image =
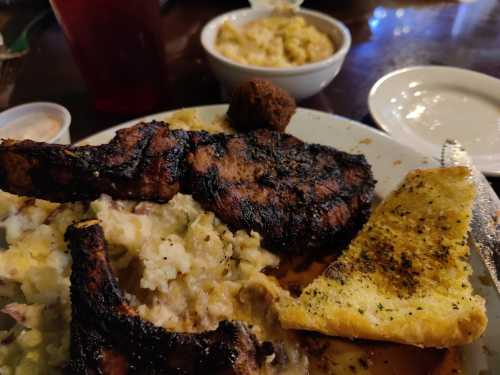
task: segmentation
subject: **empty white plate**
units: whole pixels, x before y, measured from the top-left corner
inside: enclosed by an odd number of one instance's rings
[[[479,168],[486,174],[500,176],[500,80],[487,75],[464,69],[435,66],[418,66],[395,71],[381,78],[371,89],[368,101],[371,114],[379,126],[398,141],[415,149],[426,155],[440,157],[441,146],[447,138],[457,139],[465,146]]]

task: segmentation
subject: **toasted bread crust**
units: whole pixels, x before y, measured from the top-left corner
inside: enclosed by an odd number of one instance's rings
[[[468,278],[472,272],[467,260],[468,253],[467,236],[475,190],[468,179],[469,171],[464,167],[444,169],[417,170],[410,173],[401,186],[380,205],[345,253],[328,268],[325,273],[308,286],[297,300],[285,299],[279,304],[280,318],[284,327],[319,331],[330,335],[391,341],[427,347],[448,347],[470,343],[481,335],[487,324],[484,301],[481,297],[474,295]]]

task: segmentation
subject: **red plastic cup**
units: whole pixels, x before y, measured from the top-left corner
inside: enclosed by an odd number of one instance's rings
[[[74,57],[89,88],[94,97],[96,109],[104,112],[120,114],[136,114],[145,113],[153,109],[160,100],[164,82],[164,69],[163,46],[160,29],[160,6],[158,0],[50,0],[53,8],[66,36]]]

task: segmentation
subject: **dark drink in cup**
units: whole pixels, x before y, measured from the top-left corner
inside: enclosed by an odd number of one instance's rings
[[[160,8],[158,0],[51,0],[52,6],[63,29],[81,72],[95,100],[96,108],[102,111],[123,114],[137,114],[149,111],[159,102],[164,81],[163,76],[164,63],[160,27]]]

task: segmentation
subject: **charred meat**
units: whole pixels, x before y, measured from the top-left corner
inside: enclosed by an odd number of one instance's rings
[[[191,193],[205,209],[213,211],[223,221],[234,229],[254,230],[261,234],[266,247],[276,252],[305,253],[341,243],[343,239],[350,239],[352,235],[366,220],[373,194],[374,182],[369,165],[363,156],[345,153],[326,146],[305,143],[290,135],[264,129],[233,135],[171,130],[163,123],[154,122],[149,124],[142,124],[120,131],[109,144],[98,146],[68,147],[27,141],[18,142],[6,141],[0,145],[0,188],[12,193],[61,202],[96,199],[102,192],[118,199],[166,201],[178,192]]]
[[[220,219],[234,229],[255,230],[263,236],[264,246],[276,251],[295,253],[331,246],[334,242],[350,236],[367,218],[373,194],[374,182],[369,165],[363,156],[348,154],[326,146],[305,143],[290,135],[262,129],[253,132],[228,136],[221,134],[195,141],[196,146],[188,156],[189,186],[194,197],[206,209],[215,212]]]
[[[101,374],[108,375],[142,374],[153,375],[168,374],[189,375],[194,374],[248,375],[256,373],[259,365],[258,357],[267,352],[258,347],[256,340],[243,323],[222,321],[217,330],[198,334],[186,334],[169,332],[141,319],[127,303],[109,266],[107,255],[107,247],[102,230],[97,220],[89,220],[70,226],[66,233],[73,260],[71,279],[71,292],[72,312],[70,361],[66,373],[73,375]]]
[[[296,104],[294,99],[284,90],[276,86],[269,81],[263,79],[255,78],[242,83],[233,93],[227,115],[232,127],[237,130],[242,132],[254,130],[261,128],[283,132],[288,124],[296,109]]]
[[[110,143],[100,146],[71,147],[28,141],[4,141],[0,147],[0,187],[9,192],[59,202],[95,199],[105,193],[117,199],[127,199],[167,201],[180,190],[180,179],[184,172],[184,162],[189,142],[187,131],[171,130],[162,123],[152,122],[147,124],[142,123],[130,128],[118,131],[117,135]]]

